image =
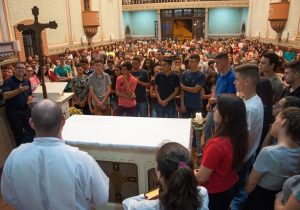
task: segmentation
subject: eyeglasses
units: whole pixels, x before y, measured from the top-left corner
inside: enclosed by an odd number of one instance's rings
[[[212,108],[212,112],[215,112],[217,109],[218,108],[217,105]]]
[[[276,104],[273,105],[273,109],[280,109],[281,107],[279,103],[277,101]]]

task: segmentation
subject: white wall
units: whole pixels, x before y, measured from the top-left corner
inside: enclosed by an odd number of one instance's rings
[[[272,29],[268,20],[269,12],[269,4],[271,3],[280,2],[280,0],[249,0],[249,15],[246,33],[247,36],[253,37],[257,37],[259,31],[260,33],[260,38],[269,38],[273,39],[276,38],[276,32]],[[283,39],[285,39],[288,31],[290,40],[295,40],[297,35],[297,29],[299,21],[300,4],[300,0],[291,0],[290,2],[289,15],[287,23],[283,33]]]
[[[122,1],[116,0],[99,0],[100,8],[101,26],[102,36],[103,40],[117,39],[124,38],[124,30],[122,12],[122,4],[121,6]]]
[[[33,6],[39,6],[39,22],[43,23],[47,23],[54,20],[58,23],[58,28],[55,30],[51,29],[47,29],[47,39],[48,45],[57,44],[63,44],[68,42],[68,35],[67,26],[66,13],[65,0],[50,0],[52,1],[44,0],[35,1],[33,0],[24,0],[20,1],[8,1],[8,7],[11,25],[12,30],[13,32],[13,26],[17,24],[21,21],[29,19],[33,19],[32,11],[31,10]]]
[[[13,26],[24,20],[33,19],[33,16],[30,9],[35,5],[39,7],[40,14],[38,19],[42,23],[47,23],[54,20],[57,22],[58,26],[57,30],[47,29],[47,41],[50,48],[60,46],[69,45],[70,43],[77,44],[81,43],[81,37],[85,35],[82,23],[82,17],[81,13],[82,9],[82,4],[81,0],[8,0],[8,6],[11,31],[13,31]],[[91,10],[95,11],[99,11],[100,25],[97,34],[93,37],[93,41],[99,42],[113,39],[119,39],[124,38],[124,31],[121,0],[92,0]],[[69,25],[67,16],[70,12],[70,22]],[[67,9],[67,5],[69,5],[70,10]],[[71,32],[68,31],[71,27]],[[13,34],[15,40],[15,35]]]

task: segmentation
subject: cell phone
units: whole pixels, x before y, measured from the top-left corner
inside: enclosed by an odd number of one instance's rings
[[[148,200],[153,200],[158,198],[159,194],[159,189],[160,188],[156,189],[144,194],[145,198]]]

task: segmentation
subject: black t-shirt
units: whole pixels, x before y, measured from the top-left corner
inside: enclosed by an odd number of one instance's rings
[[[147,71],[143,69],[141,69],[135,72],[133,71],[130,73],[140,81],[144,83],[148,83],[150,82],[149,75]],[[143,102],[147,101],[146,88],[138,84],[137,84],[135,92],[136,96],[136,101],[139,102]]]
[[[116,78],[115,71],[114,70],[106,69],[103,71],[108,74],[111,80],[112,84],[112,90],[115,90],[116,88]]]
[[[285,88],[283,92],[282,97],[289,96],[294,96],[299,98],[300,100],[300,86],[297,88],[292,92],[290,92],[290,87]]]
[[[18,111],[16,110],[23,111],[29,109],[28,105],[27,104],[28,97],[32,95],[31,84],[29,80],[24,78],[23,79],[22,81],[18,80],[15,76],[12,76],[12,77],[4,81],[3,88],[3,93],[6,92],[15,90],[19,88],[20,84],[24,85],[22,86],[26,86],[30,87],[24,92],[20,93],[17,95],[9,99],[6,99],[6,110],[9,111]]]
[[[175,90],[175,88],[179,88],[180,82],[179,76],[176,74],[172,72],[171,73],[170,75],[166,75],[162,72],[160,72],[156,75],[155,80],[155,85],[157,85],[159,94],[161,99],[164,100],[168,98]],[[167,104],[175,104],[175,98],[168,102],[170,103]]]

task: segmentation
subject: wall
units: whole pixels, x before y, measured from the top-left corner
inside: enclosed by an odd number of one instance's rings
[[[128,25],[130,28],[132,37],[133,36],[137,36],[146,37],[144,36],[154,37],[155,33],[154,22],[158,20],[157,18],[157,14],[156,10],[152,10],[148,11],[137,11],[127,12],[123,12],[124,26],[124,30]]]
[[[75,3],[75,1],[69,0],[70,2],[69,7],[70,5],[70,21],[72,32],[72,42],[75,44],[81,43],[81,37],[85,36],[84,30],[82,26],[82,15],[81,17],[82,6],[80,3],[80,1],[76,1],[79,3]],[[94,6],[92,1],[92,8],[90,9],[94,10],[93,6]]]
[[[9,25],[11,41],[16,41],[16,34],[14,30],[14,26],[25,20],[33,20],[33,16],[31,10],[34,5],[38,6],[40,14],[39,17],[39,22],[44,23],[54,20],[57,22],[58,26],[57,30],[46,29],[46,38],[49,50],[49,54],[57,54],[63,51],[67,47],[72,49],[86,47],[87,43],[82,43],[82,39],[85,35],[83,26],[82,25],[82,0],[50,0],[52,1],[44,0],[27,0],[19,1],[3,0],[7,5],[7,18]],[[113,0],[90,0],[92,11],[99,11],[100,26],[97,33],[93,38],[93,43],[96,45],[112,40],[118,40],[124,38],[124,28],[121,1]],[[1,40],[5,39],[2,32]]]
[[[101,15],[101,20],[102,26],[101,31],[102,29],[102,36],[103,40],[107,40],[124,38],[124,28],[123,23],[122,8],[122,4],[121,6],[122,1],[110,0],[99,0],[101,9],[100,11]]]
[[[279,2],[279,0],[258,1],[256,0],[249,0],[249,19],[250,23],[247,27],[246,35],[249,37],[260,38],[265,38],[274,39],[276,36],[276,32],[272,29],[268,20],[269,12],[269,3]],[[283,40],[287,38],[287,33],[289,33],[289,40],[295,40],[297,35],[297,30],[299,21],[300,1],[298,0],[292,0],[290,2],[289,15],[288,20],[284,29],[282,38]]]
[[[209,10],[208,19],[209,23],[208,32],[209,35],[213,34],[218,35],[223,35],[240,34],[241,32],[242,22],[247,23],[248,8],[210,8]]]
[[[31,10],[34,5],[39,6],[39,22],[43,23],[47,23],[50,21],[54,20],[57,22],[58,26],[56,30],[46,29],[47,37],[47,41],[50,46],[54,44],[63,44],[68,43],[68,34],[66,16],[66,8],[65,1],[61,0],[51,0],[51,4],[46,0],[32,1],[34,0],[27,0],[25,1],[8,1],[8,5],[9,15],[11,26],[9,26],[13,28],[13,26],[24,20],[28,20],[29,19],[33,20],[33,16]]]

